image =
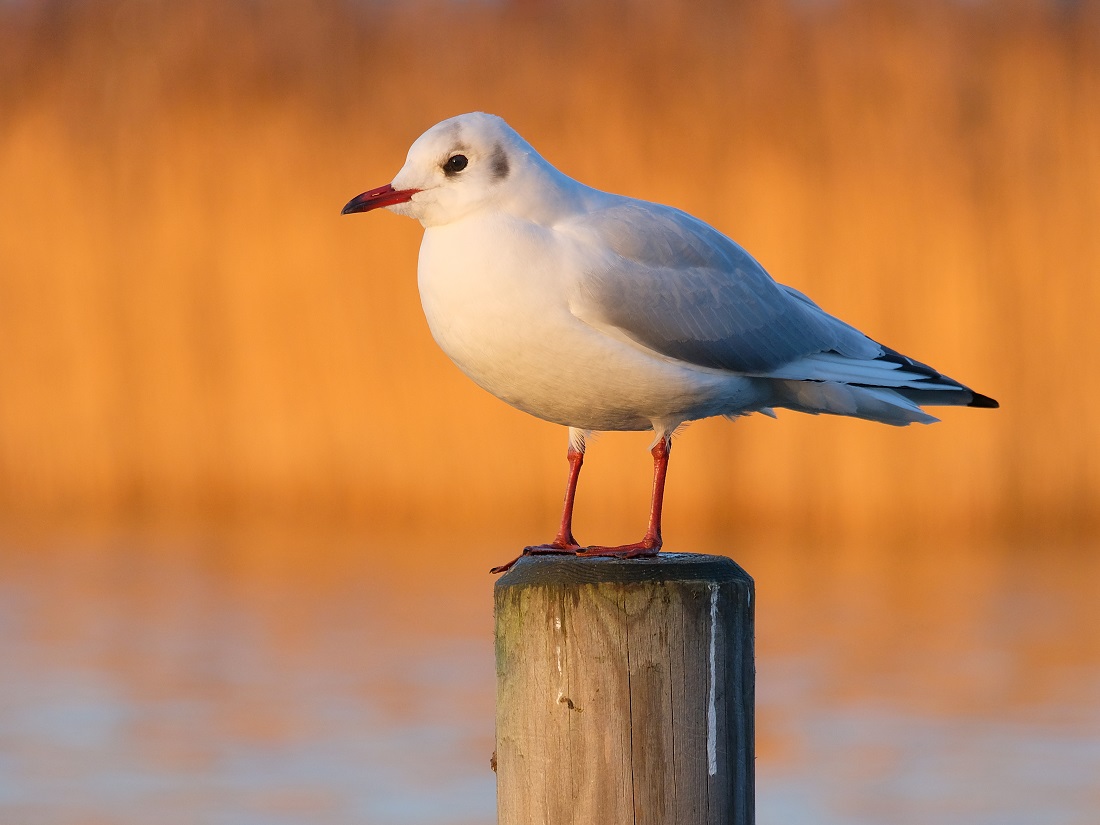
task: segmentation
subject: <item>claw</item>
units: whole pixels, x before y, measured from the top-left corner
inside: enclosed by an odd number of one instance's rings
[[[631,544],[610,547],[592,546],[580,549],[576,554],[578,558],[595,557],[610,557],[627,559],[656,557],[660,551],[662,544],[659,540],[652,540],[647,537],[641,541]]]
[[[491,568],[490,573],[495,574],[507,572],[512,567],[522,558],[529,555],[578,555],[582,548],[576,543],[560,543],[554,542],[549,544],[530,546],[525,547],[520,555],[508,563]]]

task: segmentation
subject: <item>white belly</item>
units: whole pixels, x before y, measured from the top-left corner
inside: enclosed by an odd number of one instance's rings
[[[423,307],[433,336],[445,353],[476,383],[505,402],[545,420],[586,430],[641,430],[677,425],[683,421],[745,409],[756,394],[755,381],[728,374],[687,366],[601,332],[576,318],[569,310],[568,298],[571,288],[561,246],[547,243],[546,231],[524,223],[506,227],[468,222],[426,230],[419,261],[419,285]],[[490,240],[510,237],[507,251]]]

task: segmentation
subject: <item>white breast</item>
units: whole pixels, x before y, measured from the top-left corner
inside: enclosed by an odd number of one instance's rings
[[[684,365],[588,326],[569,311],[569,297],[578,286],[579,273],[570,270],[569,245],[551,229],[497,213],[426,230],[421,248],[418,281],[423,306],[432,335],[447,355],[476,383],[505,402],[545,420],[589,430],[640,430],[729,411],[733,396],[750,394],[751,380]]]

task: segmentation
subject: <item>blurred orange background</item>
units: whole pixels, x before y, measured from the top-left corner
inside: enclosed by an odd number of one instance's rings
[[[413,139],[440,119],[475,109],[499,113],[564,173],[601,188],[679,206],[740,241],[774,275],[874,337],[1001,401],[1001,410],[942,409],[943,424],[897,429],[855,420],[795,415],[695,423],[676,441],[665,508],[665,549],[730,554],[757,578],[758,760],[761,822],[944,822],[1095,820],[1100,682],[1100,506],[1100,424],[1095,360],[1100,330],[1100,4],[1028,0],[493,1],[0,0],[0,662],[0,755],[0,819],[52,824],[211,821],[233,810],[259,811],[263,822],[484,823],[492,820],[491,566],[555,531],[565,479],[566,431],[513,410],[470,383],[432,343],[415,288],[419,225],[388,214],[340,217],[348,198],[392,179]],[[592,443],[578,497],[577,537],[588,543],[637,540],[649,509],[649,434],[609,434]]]
[[[774,274],[869,334],[1001,400],[999,412],[947,409],[939,425],[898,430],[863,422],[799,416],[697,424],[680,437],[670,476],[666,538],[691,530],[865,538],[889,528],[965,537],[1029,532],[1092,535],[1100,522],[1100,428],[1092,353],[1100,346],[1100,231],[1100,12],[1096,4],[907,2],[714,3],[402,3],[325,0],[270,6],[242,1],[6,3],[0,9],[0,509],[8,521],[214,519],[273,516],[409,526],[427,521],[466,530],[488,524],[514,531],[516,545],[552,534],[565,481],[565,430],[515,412],[469,383],[434,346],[421,315],[414,277],[420,226],[385,213],[341,218],[338,210],[353,194],[391,180],[413,138],[443,117],[477,109],[500,113],[558,168],[594,186],[679,206],[705,219],[745,245]],[[594,444],[581,486],[578,519],[582,541],[629,540],[644,525],[649,481],[648,435],[611,435]]]

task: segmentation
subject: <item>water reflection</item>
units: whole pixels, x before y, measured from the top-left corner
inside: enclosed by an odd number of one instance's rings
[[[426,823],[456,825],[493,822],[491,578],[483,571],[508,553],[507,542],[483,541],[443,554],[447,543],[427,537],[351,537],[319,532],[249,532],[211,537],[8,538],[0,554],[0,821],[47,825],[76,823],[177,823]],[[1100,813],[1100,560],[1087,550],[1048,548],[1041,554],[997,547],[917,549],[769,547],[733,553],[757,577],[759,822],[765,823],[1084,823]],[[696,537],[698,549],[722,551],[718,538]]]

